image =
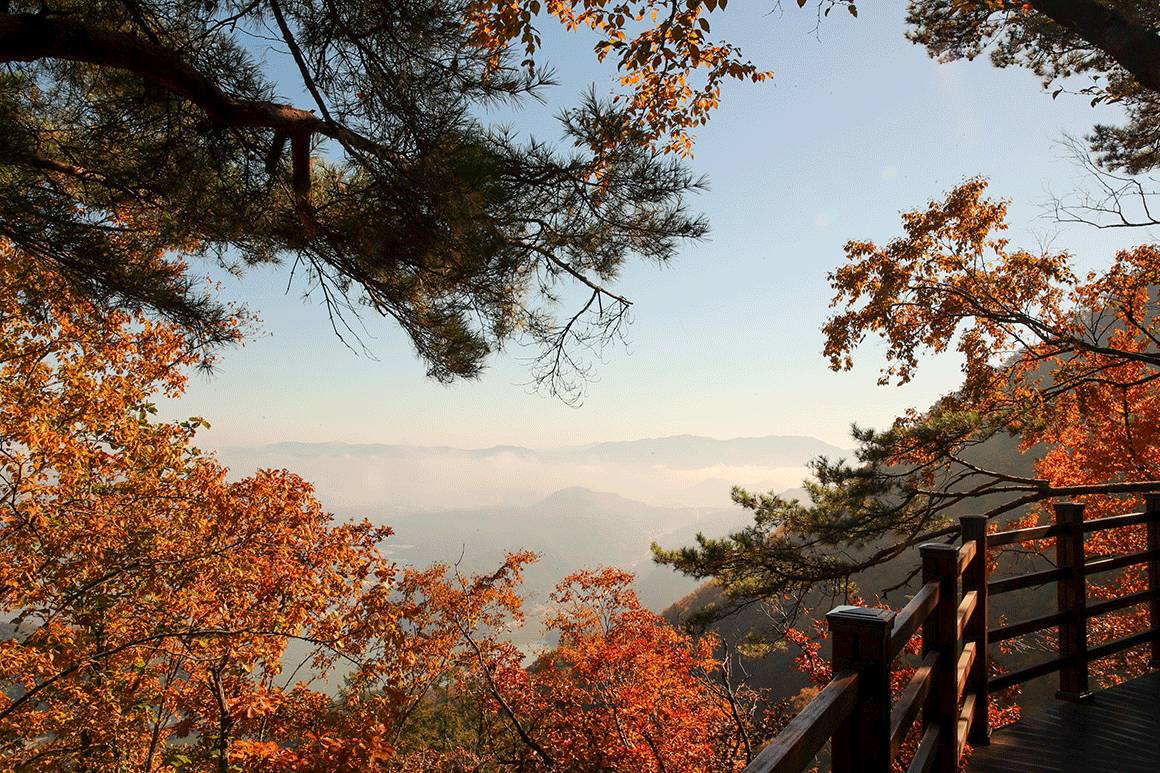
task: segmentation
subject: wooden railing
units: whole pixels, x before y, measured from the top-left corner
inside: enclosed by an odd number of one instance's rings
[[[832,642],[832,680],[746,768],[746,773],[799,773],[807,768],[829,741],[833,773],[888,773],[915,721],[921,716],[922,737],[908,769],[909,773],[956,773],[965,745],[986,745],[990,735],[988,706],[990,694],[1056,671],[1060,673],[1059,699],[1081,701],[1089,699],[1088,663],[1150,641],[1152,667],[1160,667],[1160,494],[1149,494],[1144,512],[1083,521],[1083,504],[1056,504],[1054,524],[987,534],[986,516],[961,517],[961,545],[925,544],[920,547],[923,585],[900,612],[867,607],[839,606],[826,615]],[[1058,628],[1058,657],[990,679],[988,645],[1049,628]],[[1056,568],[990,581],[987,557],[990,547],[1055,538]],[[1057,609],[1050,614],[988,629],[989,597],[1053,582],[1057,588]],[[1149,629],[1089,649],[1087,638],[1087,620],[1146,602],[1149,606]],[[1087,576],[1139,564],[1147,564],[1147,590],[1094,604],[1087,604]],[[1084,537],[1091,532],[1146,523],[1148,549],[1133,554],[1086,559]],[[897,700],[892,701],[890,683],[892,665],[914,634],[922,632],[922,660]]]

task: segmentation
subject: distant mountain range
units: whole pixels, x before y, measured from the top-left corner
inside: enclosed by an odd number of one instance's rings
[[[512,445],[499,445],[478,449],[463,449],[451,447],[380,444],[282,442],[261,447],[271,453],[307,457],[323,454],[340,454],[358,457],[406,457],[418,454],[434,456],[455,456],[478,459],[512,456],[525,459],[656,465],[678,469],[694,469],[719,465],[773,467],[800,466],[817,455],[843,455],[849,451],[812,437],[777,435],[724,439],[693,435],[676,435],[663,437],[541,449]]]
[[[289,442],[255,447],[224,447],[218,454],[239,476],[260,467],[285,467],[316,483],[321,500],[333,510],[357,514],[368,512],[405,515],[417,511],[488,506],[528,506],[561,489],[573,486],[618,493],[626,498],[659,506],[730,507],[729,492],[734,483],[758,490],[780,490],[798,485],[807,474],[806,463],[817,455],[844,456],[850,452],[814,438],[797,436],[770,436],[722,440],[698,436],[678,436],[541,449],[504,445],[475,449],[409,445]]]
[[[730,502],[729,491],[735,483],[752,489],[800,492],[796,487],[807,474],[806,462],[819,455],[844,456],[849,452],[814,438],[790,436],[723,439],[685,435],[543,449],[504,445],[478,449],[379,444],[289,442],[257,447],[219,448],[219,455],[238,477],[261,467],[286,467],[314,483],[321,502],[341,517],[365,517],[396,530],[386,547],[398,562],[422,567],[433,562],[458,562],[464,572],[493,571],[510,551],[533,550],[541,557],[526,573],[524,587],[530,622],[518,640],[533,649],[542,643],[541,617],[550,591],[564,576],[584,567],[615,566],[636,572],[638,593],[646,605],[659,612],[694,590],[697,582],[651,562],[650,542],[673,548],[691,544],[698,532],[719,537],[750,522],[749,513]]]
[[[508,552],[523,549],[539,552],[540,558],[526,575],[525,594],[533,607],[544,603],[551,588],[565,576],[582,568],[614,566],[636,572],[642,602],[659,611],[694,589],[697,583],[651,561],[650,543],[654,541],[673,547],[691,543],[698,532],[720,537],[747,522],[747,514],[739,508],[664,508],[633,501],[615,494],[573,487],[556,492],[527,507],[488,507],[430,512],[388,519],[394,531],[392,558],[413,565],[458,561],[466,571],[492,571]]]

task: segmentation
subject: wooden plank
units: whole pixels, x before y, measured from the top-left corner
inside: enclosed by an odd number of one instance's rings
[[[1037,631],[1060,625],[1067,617],[1068,613],[1057,612],[1047,615],[995,628],[990,630],[988,636],[991,642],[1003,641]]]
[[[1043,585],[1066,577],[1068,573],[1066,569],[1055,568],[989,582],[988,589],[991,595],[1001,594],[1025,588]]]
[[[964,700],[964,704],[957,723],[957,741],[960,760],[963,753],[975,713],[975,704],[978,696],[973,692],[967,694]]]
[[[1160,559],[1160,549],[1154,549],[1086,562],[1083,567],[1083,572],[1086,576],[1155,560]]]
[[[966,627],[970,621],[978,603],[978,595],[976,591],[969,591],[964,594],[962,599],[958,608],[957,628],[959,640],[963,638],[964,632]]]
[[[902,743],[914,722],[931,688],[933,672],[938,662],[938,652],[930,652],[923,660],[895,703],[892,712],[891,743],[892,754],[897,755]]]
[[[1051,525],[1010,530],[992,533],[987,536],[988,547],[1005,545],[1020,542],[1032,541],[1056,536],[1062,531],[1056,523]]]
[[[906,773],[927,773],[932,769],[939,743],[939,726],[931,724],[926,729],[909,767]]]
[[[989,692],[994,693],[1037,677],[1045,675],[1061,669],[1068,663],[1067,658],[1057,656],[1057,658],[991,678],[989,685]]]
[[[993,732],[988,746],[975,746],[968,769],[973,773],[1155,773],[1160,769],[1160,701],[1160,671],[1097,692],[1094,702],[1086,703],[1051,701],[1041,712],[1026,714],[1016,723]]]
[[[977,652],[977,647],[975,642],[970,642],[964,645],[957,663],[956,699],[964,693],[966,682]]]
[[[1088,520],[1084,522],[1083,531],[1086,533],[1144,523],[1149,520],[1149,515],[1145,512],[1137,512],[1102,518]]]
[[[853,671],[845,671],[838,674],[783,730],[773,741],[762,750],[745,769],[744,773],[799,773],[804,770],[829,739],[837,725],[852,712],[856,704],[858,675]]]
[[[910,639],[917,631],[937,604],[939,596],[939,582],[929,582],[924,585],[898,614],[895,618],[891,642],[891,654],[892,658],[900,653]]]
[[[959,549],[959,563],[958,570],[960,575],[964,572],[976,555],[977,548],[974,542],[965,542]]]
[[[1086,615],[1089,619],[1118,610],[1156,599],[1160,599],[1160,591],[1147,590],[1093,604],[1089,604],[1086,608]]]
[[[1104,644],[1088,649],[1086,654],[1088,662],[1112,655],[1138,645],[1160,639],[1160,630],[1154,630],[1145,631],[1108,642]]]

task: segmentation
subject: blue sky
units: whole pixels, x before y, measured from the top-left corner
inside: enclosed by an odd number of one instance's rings
[[[263,317],[262,332],[243,347],[226,351],[215,374],[193,377],[187,395],[164,409],[173,416],[202,415],[214,426],[202,438],[206,446],[256,444],[285,440],[401,443],[477,447],[508,443],[539,447],[685,433],[722,437],[803,433],[845,446],[850,421],[881,427],[909,405],[924,406],[956,385],[960,371],[953,356],[931,360],[907,389],[875,386],[879,350],[867,344],[853,373],[830,373],[820,353],[830,291],[824,276],[842,260],[842,243],[851,238],[889,239],[899,231],[898,212],[919,206],[971,175],[987,175],[994,195],[1013,199],[1011,236],[1015,245],[1073,251],[1085,266],[1099,266],[1118,247],[1144,239],[1145,235],[1057,225],[1044,212],[1051,194],[1072,191],[1081,175],[1057,144],[1064,134],[1082,135],[1095,121],[1116,121],[1114,108],[1090,108],[1085,98],[1063,95],[1054,101],[1025,70],[996,70],[986,61],[939,64],[904,39],[903,2],[866,3],[858,20],[837,12],[814,33],[815,16],[788,3],[778,12],[765,0],[745,0],[714,16],[714,33],[737,41],[755,62],[776,72],[771,84],[727,87],[723,106],[699,135],[693,168],[709,176],[711,189],[690,202],[709,217],[713,231],[707,241],[688,245],[669,267],[631,263],[616,288],[635,302],[628,346],[609,349],[580,408],[529,390],[528,352],[514,347],[493,358],[482,379],[445,386],[429,381],[403,334],[384,320],[367,317],[367,344],[377,359],[356,355],[336,340],[317,301],[303,301],[301,284],[286,290],[286,268],[263,269],[225,282],[224,292]],[[612,88],[609,72],[593,63],[588,41],[556,33],[545,21],[545,53],[561,79],[551,99],[563,105],[594,80],[601,91]],[[515,128],[553,137],[552,104],[513,115]]]

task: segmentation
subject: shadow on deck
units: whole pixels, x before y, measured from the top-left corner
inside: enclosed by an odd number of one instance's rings
[[[967,769],[972,773],[1029,773],[1038,771],[1065,773],[1155,773],[1160,770],[1160,672],[1153,673],[1095,693],[1091,703],[1079,704],[1060,701],[1046,712],[1028,717],[993,733],[990,745],[976,748]]]

